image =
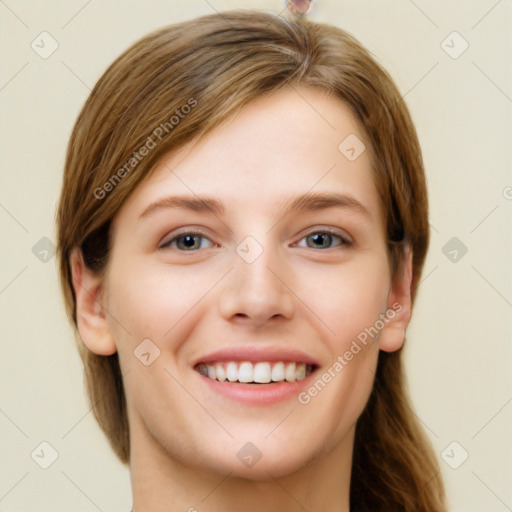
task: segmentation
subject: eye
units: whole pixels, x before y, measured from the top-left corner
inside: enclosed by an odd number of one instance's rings
[[[328,249],[334,246],[350,246],[351,242],[348,238],[335,233],[329,230],[318,230],[320,231],[315,231],[310,234],[306,236],[296,245],[302,247],[307,247],[315,249]],[[300,243],[304,240],[306,241],[306,245]]]
[[[167,249],[169,248],[185,252],[194,252],[198,250],[216,246],[217,245],[212,242],[203,234],[194,232],[184,232],[170,239],[159,246],[160,249]],[[315,249],[328,249],[337,246],[350,246],[352,242],[346,237],[325,229],[312,232],[304,237],[295,245],[301,247],[307,247]],[[305,245],[301,242],[305,240]]]
[[[203,235],[199,233],[190,232],[186,232],[178,235],[171,239],[165,242],[158,247],[161,249],[165,249],[169,248],[176,249],[180,251],[184,251],[193,252],[198,249],[202,249],[206,248],[203,242],[205,241],[211,245],[206,247],[213,247],[214,245],[208,238]]]

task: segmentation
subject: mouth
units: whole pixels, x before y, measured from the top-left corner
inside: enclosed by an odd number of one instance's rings
[[[224,383],[251,384],[264,384],[271,385],[285,382],[290,383],[303,380],[316,370],[316,365],[301,362],[277,361],[219,361],[217,362],[201,362],[195,365],[194,369],[203,376],[216,381]]]
[[[319,361],[307,353],[289,346],[254,345],[249,344],[223,348],[198,357],[191,365],[200,382],[205,386],[204,392],[222,404],[237,402],[237,407],[258,406],[265,407],[295,399],[315,379],[320,367]]]

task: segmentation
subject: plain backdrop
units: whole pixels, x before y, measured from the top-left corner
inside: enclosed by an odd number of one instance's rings
[[[453,512],[503,512],[512,509],[512,379],[511,375],[512,335],[512,172],[511,146],[512,120],[512,2],[508,0],[437,1],[426,0],[350,1],[316,0],[310,19],[335,24],[356,36],[392,74],[411,112],[423,149],[430,193],[432,238],[406,347],[406,361],[414,410],[434,444],[445,480]],[[109,64],[134,41],[160,26],[231,8],[254,8],[279,13],[285,8],[282,0],[67,1],[4,0],[0,4],[1,68],[0,72],[1,150],[0,224],[1,228],[0,301],[1,318],[0,397],[0,511],[127,512],[131,504],[129,473],[116,459],[90,412],[84,393],[82,367],[64,311],[52,249],[55,241],[54,214],[60,188],[66,145],[77,116],[91,89]],[[55,459],[47,469],[40,467]]]

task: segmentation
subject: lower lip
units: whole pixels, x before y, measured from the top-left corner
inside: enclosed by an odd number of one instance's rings
[[[210,378],[196,372],[201,379],[212,391],[235,401],[253,405],[267,405],[287,400],[298,396],[303,390],[309,386],[316,372],[316,370],[303,379],[298,381],[290,382],[284,381],[271,384],[247,384],[227,381],[221,382]]]

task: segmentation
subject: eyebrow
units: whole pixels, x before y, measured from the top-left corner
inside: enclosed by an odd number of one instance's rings
[[[330,193],[305,193],[307,194],[291,199],[282,206],[285,215],[292,213],[300,213],[319,210],[336,207],[350,210],[362,214],[371,220],[372,217],[368,209],[354,197],[348,194]],[[139,220],[149,216],[161,210],[172,209],[186,209],[201,213],[212,213],[219,216],[225,213],[225,208],[223,204],[220,200],[207,196],[195,196],[171,196],[163,198],[149,205],[140,215]]]

